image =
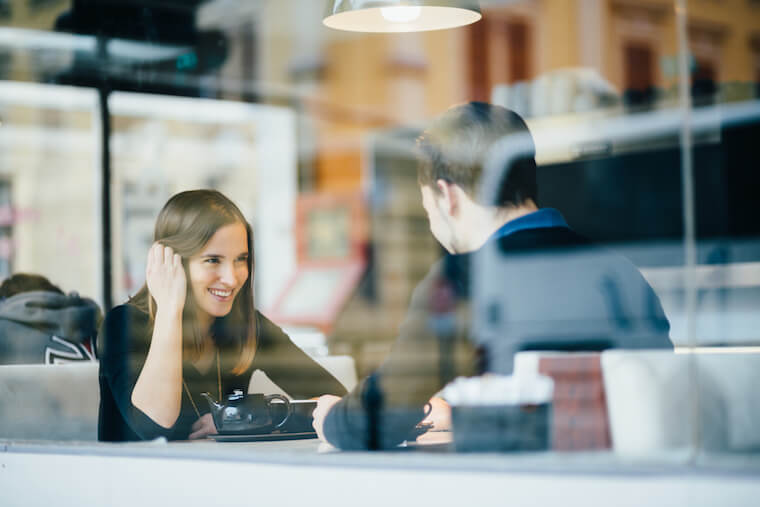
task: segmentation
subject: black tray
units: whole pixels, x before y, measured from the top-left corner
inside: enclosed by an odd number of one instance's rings
[[[296,432],[292,433],[279,433],[257,434],[218,434],[208,435],[208,437],[218,442],[246,442],[269,441],[280,441],[289,440],[310,439],[317,438],[316,432]]]

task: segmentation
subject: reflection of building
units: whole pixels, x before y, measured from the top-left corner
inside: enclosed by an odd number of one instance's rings
[[[481,45],[485,50],[474,51],[474,55],[485,53],[489,56],[478,63],[476,55],[469,59],[475,70],[469,74],[492,84],[532,79],[546,72],[565,67],[593,67],[622,92],[628,89],[644,90],[650,87],[668,88],[676,82],[677,45],[674,2],[670,0],[568,0],[560,2],[527,0],[485,10],[484,23],[478,28],[471,29],[471,44]],[[711,76],[717,82],[754,80],[752,42],[757,36],[760,25],[760,7],[744,0],[702,1],[688,3],[688,25],[691,51],[695,62],[694,71],[702,77]],[[472,83],[473,97],[487,98],[490,87],[476,81]],[[518,46],[526,48],[520,57]]]
[[[13,209],[11,197],[11,186],[9,181],[0,179],[0,279],[8,277],[12,274],[12,258],[13,252],[12,241]]]
[[[302,1],[254,3],[231,10],[228,2],[206,1],[196,15],[200,29],[221,29],[229,40],[229,52],[218,74],[224,78],[216,92],[223,96],[279,102],[291,99],[310,118],[301,134],[301,169],[314,174],[311,183],[318,189],[356,189],[360,184],[362,173],[361,133],[377,128],[418,122],[454,103],[469,99],[489,100],[494,85],[525,82],[561,68],[591,67],[621,92],[671,88],[676,81],[677,44],[674,0],[483,0],[484,20],[466,28],[419,34],[370,35],[348,34],[330,30],[313,21],[322,15],[320,2]],[[760,78],[760,4],[749,0],[695,0],[687,3],[694,75],[697,81],[750,82]],[[59,15],[71,7],[68,1],[29,2],[14,0],[3,3],[0,19],[5,26],[51,31]],[[35,79],[35,64],[13,63],[13,79]],[[19,51],[13,58],[28,58]]]
[[[564,68],[592,68],[620,94],[642,94],[658,88],[663,93],[676,93],[678,44],[673,0],[526,0],[505,2],[484,2],[484,20],[466,28],[421,34],[363,35],[324,34],[325,55],[322,64],[319,97],[323,105],[311,111],[320,121],[320,139],[325,139],[317,156],[317,183],[322,189],[358,185],[361,178],[361,132],[388,125],[419,122],[455,103],[470,99],[489,100],[496,84],[520,84]],[[760,73],[760,5],[744,0],[704,0],[688,2],[688,24],[694,81],[752,83]],[[751,86],[739,98],[748,99]]]
[[[299,131],[299,168],[309,177],[302,181],[308,189],[358,189],[363,177],[362,133],[372,129],[419,122],[455,103],[470,99],[489,100],[496,84],[521,84],[562,68],[593,68],[622,95],[628,89],[633,95],[655,88],[668,91],[676,82],[677,45],[674,0],[492,0],[483,2],[484,20],[466,28],[419,34],[369,35],[346,34],[326,29],[313,21],[323,14],[319,2],[303,0],[296,2],[270,2],[231,9],[226,1],[204,2],[196,17],[201,30],[222,29],[228,40],[229,52],[219,72],[218,94],[224,97],[291,103],[306,113]],[[696,0],[688,3],[689,30],[695,81],[750,82],[760,77],[760,5],[748,0]],[[50,31],[59,15],[71,6],[63,1],[30,2],[8,1],[0,14],[5,25]],[[33,64],[18,62],[12,65],[14,79],[35,79]],[[16,52],[14,58],[27,58]]]
[[[12,272],[29,272],[43,275],[65,290],[76,290],[87,296],[100,297],[100,272],[101,260],[99,191],[96,164],[98,151],[96,97],[94,91],[23,83],[0,82],[0,110],[3,116],[0,131],[0,180],[6,197],[0,196],[0,258],[5,254],[13,259]]]
[[[411,151],[419,131],[415,129],[389,129],[372,135],[366,144],[372,180],[366,185],[372,189],[369,200],[371,240],[370,249],[370,269],[359,290],[338,320],[332,341],[333,348],[344,347],[356,357],[361,372],[368,372],[385,356],[398,331],[398,326],[407,311],[411,291],[440,255],[441,249],[430,233],[427,218],[421,205],[417,183],[416,161]]]
[[[0,27],[7,26],[37,30],[51,30],[59,14],[69,7],[70,2],[63,0],[40,1],[14,0],[7,0],[0,3]],[[0,50],[0,79],[25,80],[38,81],[38,77],[42,72],[44,66],[35,60],[35,55],[32,51],[12,54],[5,54]]]
[[[548,115],[590,110],[622,99],[633,103],[672,98],[677,92],[677,66],[678,44],[673,0],[525,0],[483,2],[484,20],[468,28],[420,34],[368,35],[321,33],[316,36],[324,50],[313,89],[315,100],[304,104],[305,111],[313,117],[317,134],[314,184],[321,189],[359,188],[364,183],[373,193],[382,192],[368,176],[378,169],[376,152],[371,149],[376,132],[398,125],[419,126],[429,117],[458,102],[474,99],[490,100],[496,85],[508,84],[513,95],[527,104],[526,114]],[[376,299],[368,305],[353,301],[336,337],[354,338],[371,328],[367,341],[377,341],[383,334],[391,335],[401,319],[413,285],[424,273],[411,258],[435,258],[438,249],[432,240],[421,245],[414,241],[427,234],[414,176],[395,180],[394,191],[406,195],[407,206],[391,208],[392,214],[374,207],[372,236],[377,286],[373,287]],[[751,83],[760,73],[759,31],[760,6],[743,0],[700,0],[687,3],[695,93],[713,79],[720,100],[748,99],[754,94]],[[576,91],[584,85],[600,95],[591,99]],[[727,87],[726,82],[746,83]],[[409,213],[396,213],[401,209],[414,210]],[[405,168],[413,173],[413,163]],[[383,308],[382,315],[372,309]]]
[[[315,327],[326,333],[331,333],[337,317],[365,274],[367,262],[367,236],[366,211],[363,197],[360,193],[340,194],[331,192],[320,194],[301,193],[297,201],[294,233],[296,242],[297,265],[291,277],[272,306],[263,308],[267,316],[279,324]]]
[[[111,227],[114,257],[112,282],[114,302],[122,302],[143,284],[145,257],[151,242],[156,215],[171,194],[191,188],[217,188],[235,201],[252,223],[256,232],[257,282],[259,301],[265,303],[273,299],[293,269],[295,256],[292,234],[296,186],[294,122],[292,112],[284,108],[202,99],[174,98],[114,92],[111,96],[112,128],[111,142],[112,172]],[[42,274],[63,288],[98,299],[102,297],[102,217],[99,160],[101,137],[96,92],[86,89],[23,83],[0,82],[0,111],[4,112],[0,135],[0,278],[10,270]]]

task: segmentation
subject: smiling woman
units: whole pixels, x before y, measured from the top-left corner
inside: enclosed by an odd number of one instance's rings
[[[188,266],[191,289],[198,306],[198,318],[208,326],[214,317],[223,317],[229,313],[236,296],[249,277],[249,255],[246,228],[239,222],[223,226],[217,230],[200,253],[191,257]]]
[[[200,405],[201,393],[208,392],[220,399],[237,389],[245,390],[254,369],[262,370],[293,397],[308,398],[325,394],[344,394],[345,390],[337,380],[291,342],[287,335],[255,310],[252,286],[254,270],[251,227],[235,204],[215,190],[196,190],[177,194],[168,201],[158,216],[154,233],[154,243],[148,254],[145,285],[132,299],[108,313],[100,333],[100,386],[99,439],[106,441],[144,440],[163,436],[169,439],[201,438],[216,432],[207,408]]]

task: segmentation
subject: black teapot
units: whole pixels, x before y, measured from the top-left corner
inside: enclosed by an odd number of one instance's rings
[[[291,406],[287,397],[277,394],[270,395],[258,394],[243,394],[243,390],[236,390],[227,397],[227,404],[223,405],[217,401],[208,393],[201,394],[208,402],[215,426],[219,434],[262,434],[271,432],[282,427],[291,416]],[[281,400],[285,406],[284,416],[277,423],[272,418],[272,400]]]

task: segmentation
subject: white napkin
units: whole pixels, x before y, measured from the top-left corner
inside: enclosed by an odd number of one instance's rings
[[[554,385],[553,380],[549,377],[525,370],[521,371],[516,369],[515,374],[508,376],[489,374],[477,377],[459,377],[447,385],[442,392],[444,398],[450,405],[507,405],[540,404],[552,401]]]

